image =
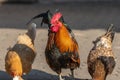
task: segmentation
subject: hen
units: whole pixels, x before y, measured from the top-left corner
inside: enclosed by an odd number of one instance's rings
[[[6,55],[5,60],[5,68],[8,74],[10,74],[13,78],[13,80],[22,80],[22,77],[21,77],[23,74],[24,72],[25,74],[29,73],[32,67],[32,64],[36,55],[35,47],[34,46],[34,42],[36,34],[36,24],[34,23],[30,23],[32,24],[28,24],[29,27],[27,32],[24,34],[22,34],[18,36],[17,43],[10,49],[9,50]]]
[[[79,67],[80,63],[79,53],[78,49],[78,45],[76,40],[72,31],[68,26],[63,19],[63,17],[61,13],[59,12],[55,12],[54,15],[49,11],[45,12],[47,13],[43,13],[34,17],[33,19],[32,17],[32,20],[40,17],[43,17],[42,23],[48,24],[49,30],[47,31],[49,31],[48,35],[48,39],[45,51],[46,60],[50,68],[54,71],[59,75],[59,79],[62,80],[61,71],[62,68],[69,68],[71,71],[72,76],[74,77],[74,73],[73,72],[75,68]]]
[[[87,65],[88,63],[88,71],[92,77],[93,80],[106,80],[107,75],[112,73],[113,70],[115,66],[115,61],[112,49],[112,43],[114,38],[114,34],[115,34],[113,30],[113,25],[111,25],[105,34],[99,37],[93,42],[94,44],[94,46],[90,52],[88,56]]]

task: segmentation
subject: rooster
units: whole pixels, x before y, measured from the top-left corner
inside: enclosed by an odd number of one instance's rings
[[[106,33],[103,35],[99,37],[94,41],[93,40],[94,46],[90,52],[88,56],[87,65],[88,63],[88,71],[92,77],[93,80],[106,80],[107,75],[112,73],[112,72],[114,68],[116,63],[115,62],[114,55],[112,49],[112,44],[114,37],[115,32],[113,30],[113,25],[111,25],[108,29]]]
[[[30,72],[32,67],[32,64],[36,55],[35,47],[34,46],[34,42],[36,34],[36,25],[35,23],[32,23],[28,24],[29,27],[27,32],[24,34],[19,35],[17,41],[17,43],[11,48],[9,50],[6,55],[5,60],[5,68],[7,73],[11,75],[10,76],[14,77],[13,78],[13,80],[22,80],[22,77],[21,77],[24,73],[26,74]]]
[[[73,33],[72,34],[72,30],[69,27],[65,22],[62,15],[59,11],[56,11],[53,15],[50,11],[46,11],[48,12],[43,13],[32,18],[31,21],[34,19],[41,17],[43,17],[42,22],[41,24],[46,23],[44,24],[48,24],[49,30],[47,31],[49,31],[48,35],[48,39],[45,51],[46,61],[51,69],[56,72],[59,76],[59,80],[63,80],[61,73],[61,69],[64,68],[69,68],[71,70],[71,74],[73,78],[74,76],[74,69],[80,66],[80,60],[79,56],[78,45]]]

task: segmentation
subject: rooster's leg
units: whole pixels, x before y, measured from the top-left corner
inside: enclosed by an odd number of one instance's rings
[[[74,69],[70,69],[71,71],[71,75],[74,79]]]
[[[24,80],[19,76],[15,76],[14,75],[13,80]]]
[[[62,77],[61,72],[59,75],[59,80],[64,80]]]
[[[14,80],[19,80],[19,77],[18,76],[14,76],[13,79]]]

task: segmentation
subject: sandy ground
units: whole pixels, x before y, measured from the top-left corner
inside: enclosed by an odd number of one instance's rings
[[[87,65],[86,63],[88,54],[90,50],[93,46],[92,41],[96,39],[96,37],[97,37],[105,33],[105,31],[110,24],[112,23],[114,24],[116,28],[115,29],[116,33],[115,38],[113,44],[113,50],[115,55],[116,61],[116,66],[112,74],[107,77],[107,80],[119,80],[120,78],[120,53],[119,55],[120,49],[120,22],[120,8],[119,3],[58,3],[46,3],[44,4],[38,3],[34,4],[1,4],[0,7],[0,80],[11,80],[11,78],[5,71],[4,61],[8,46],[13,46],[16,42],[18,34],[25,33],[27,28],[25,24],[35,15],[36,15],[49,9],[53,11],[56,9],[60,9],[64,16],[66,21],[71,25],[71,28],[75,34],[77,40],[79,45],[80,53],[81,64],[79,68],[75,70],[75,76],[76,80],[82,80],[91,79],[91,78],[87,70]],[[40,19],[33,21],[38,25],[37,28],[37,36],[35,41],[35,45],[37,53],[37,55],[33,64],[33,68],[31,72],[26,76],[22,76],[28,80],[58,80],[57,75],[56,73],[52,71],[46,63],[44,53],[45,48],[47,39],[47,28],[45,24],[44,27],[40,27],[40,23],[41,19]],[[68,68],[67,70],[62,70],[63,75],[65,79],[65,80],[69,80],[69,76],[70,72]]]

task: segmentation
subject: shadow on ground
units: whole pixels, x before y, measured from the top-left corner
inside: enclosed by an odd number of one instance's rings
[[[12,80],[12,79],[6,72],[2,71],[0,71],[0,80]]]
[[[58,76],[57,75],[53,75],[45,72],[43,71],[33,69],[28,75],[23,76],[24,79],[27,80],[58,80]],[[2,71],[0,71],[0,80],[12,80],[12,79],[6,72]],[[71,80],[71,78],[66,76],[62,77],[66,80]],[[92,80],[90,79],[81,79],[75,78],[75,80]]]

